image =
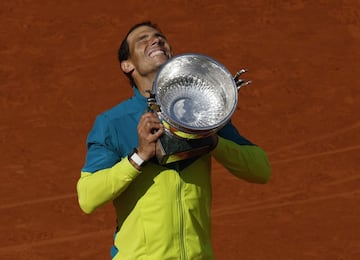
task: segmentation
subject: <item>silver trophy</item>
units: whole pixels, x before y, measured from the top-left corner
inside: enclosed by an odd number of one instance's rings
[[[242,69],[233,76],[222,64],[208,56],[200,54],[188,53],[176,56],[168,60],[159,70],[156,76],[148,101],[149,110],[157,113],[165,128],[165,134],[160,137],[157,143],[157,147],[156,156],[160,164],[165,164],[200,155],[210,151],[214,148],[214,143],[212,135],[221,129],[230,119],[236,108],[238,100],[238,90],[243,86],[247,85],[252,82],[241,79],[240,77],[246,70]]]

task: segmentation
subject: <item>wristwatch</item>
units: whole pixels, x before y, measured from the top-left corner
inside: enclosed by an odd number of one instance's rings
[[[139,167],[140,167],[144,166],[145,162],[146,161],[142,159],[138,154],[138,151],[135,147],[132,152],[128,155],[128,159],[132,161]]]

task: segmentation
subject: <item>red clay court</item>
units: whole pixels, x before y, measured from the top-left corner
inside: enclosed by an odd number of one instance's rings
[[[194,52],[206,54],[220,61],[233,73],[243,67],[250,69],[246,76],[253,84],[239,91],[239,102],[232,120],[242,134],[266,149],[274,171],[270,183],[266,185],[249,184],[234,178],[215,162],[213,174],[213,242],[216,259],[275,260],[332,259],[360,259],[360,90],[360,2],[355,0],[221,1],[189,1],[185,0],[159,1],[30,1],[2,1],[0,5],[0,112],[0,173],[0,259],[108,259],[115,223],[115,215],[110,204],[89,215],[83,214],[77,204],[76,185],[85,156],[86,136],[97,114],[111,107],[132,94],[127,80],[120,70],[116,55],[121,39],[132,24],[149,19],[157,23],[173,45],[176,54]]]

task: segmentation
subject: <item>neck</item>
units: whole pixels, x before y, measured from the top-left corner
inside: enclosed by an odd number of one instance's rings
[[[149,92],[148,94],[149,89],[151,92],[153,88],[153,84],[156,74],[156,72],[154,72],[146,77],[134,78],[135,83],[139,91],[143,96],[148,97],[149,97]]]

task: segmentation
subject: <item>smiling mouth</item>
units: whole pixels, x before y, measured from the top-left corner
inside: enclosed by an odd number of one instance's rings
[[[167,56],[168,58],[168,56],[164,50],[153,50],[155,51],[151,51],[149,54],[149,58],[150,56],[151,58],[156,56],[163,55]]]

